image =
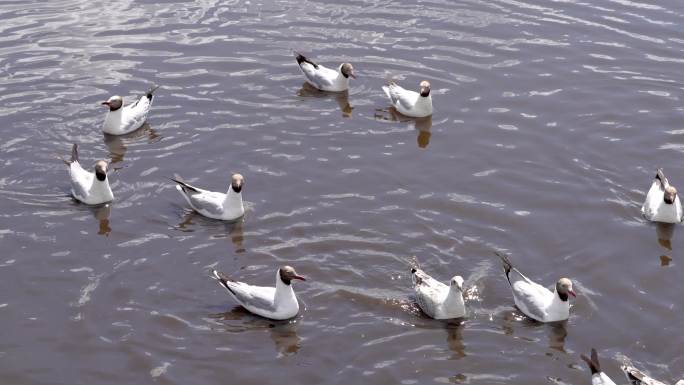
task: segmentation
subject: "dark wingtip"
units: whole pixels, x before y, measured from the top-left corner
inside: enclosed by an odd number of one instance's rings
[[[71,158],[70,162],[72,163],[75,162],[79,161],[78,152],[78,146],[75,142],[72,147]]]
[[[161,86],[159,85],[154,85],[147,91],[146,96],[147,98],[151,100],[153,97],[153,93]]]
[[[580,358],[586,362],[590,369],[592,374],[596,374],[601,372],[600,366],[596,349],[592,348],[591,353],[591,359],[589,358],[585,355],[584,354],[580,355]]]
[[[509,273],[513,266],[509,259],[507,255],[496,251],[493,253],[498,256],[502,261],[504,269],[507,275]]]

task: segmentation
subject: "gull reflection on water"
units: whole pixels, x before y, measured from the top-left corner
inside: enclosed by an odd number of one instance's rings
[[[671,223],[666,223],[656,222],[656,230],[657,240],[660,246],[664,249],[669,253],[672,252],[672,245],[671,241],[674,234],[674,230],[676,225]],[[668,266],[673,259],[669,256],[665,254],[660,256],[660,260],[661,266]]]
[[[322,91],[305,82],[300,90],[297,91],[297,95],[303,97],[308,97],[327,98],[334,97],[342,113],[343,117],[347,118],[352,116],[353,107],[349,104],[349,95],[348,91],[334,92]]]
[[[146,121],[140,128],[126,135],[117,135],[103,134],[104,142],[108,149],[111,164],[122,162],[127,149],[126,142],[141,138],[147,138],[149,143],[153,143],[159,141],[161,137]]]
[[[227,238],[229,237],[235,249],[235,253],[241,253],[247,251],[243,245],[244,237],[243,228],[244,216],[233,221],[224,221],[207,218],[192,210],[190,210],[182,217],[180,223],[174,228],[184,232],[194,232],[196,226],[201,226],[206,228],[212,234],[211,238],[216,239]],[[218,233],[213,232],[212,230],[218,230]]]
[[[99,227],[98,234],[108,236],[112,230],[109,225],[109,219],[111,212],[111,204],[107,203],[102,205],[90,207],[91,211],[93,215],[98,221]]]
[[[270,337],[274,344],[275,350],[279,358],[293,355],[299,352],[302,340],[297,333],[297,318],[290,320],[279,321],[266,319],[252,314],[241,306],[237,306],[227,312],[208,315],[212,318],[225,321],[240,321],[240,325],[226,325],[228,331],[233,332],[244,332],[260,330],[268,330]]]
[[[450,359],[454,360],[462,358],[466,356],[462,333],[464,329],[464,323],[460,320],[450,320],[445,322],[444,326],[447,332],[447,344],[449,348],[453,353],[450,358]]]
[[[427,148],[430,142],[432,122],[432,116],[417,118],[408,117],[400,113],[394,107],[390,107],[386,110],[382,109],[377,109],[375,115],[376,120],[382,120],[394,122],[403,122],[401,123],[413,122],[414,128],[418,131],[417,142],[418,147],[422,149]]]

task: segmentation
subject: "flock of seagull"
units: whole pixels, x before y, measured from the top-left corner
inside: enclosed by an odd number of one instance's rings
[[[291,266],[282,266],[276,272],[275,287],[256,286],[237,281],[216,270],[212,270],[212,277],[220,283],[237,303],[252,313],[272,320],[285,320],[295,317],[299,312],[299,304],[292,285],[293,280],[306,281]],[[505,254],[496,253],[501,259],[505,276],[510,285],[515,306],[527,317],[542,323],[563,321],[569,319],[570,305],[569,298],[576,296],[570,278],[559,278],[552,291],[530,279],[514,266]],[[419,268],[415,259],[410,270],[417,304],[425,314],[434,319],[452,319],[465,317],[467,312],[463,295],[463,278],[457,275],[452,278],[448,285],[438,281]],[[242,199],[243,175],[233,174],[227,193],[206,190],[187,183],[178,174],[171,179],[190,207],[201,215],[214,219],[230,221],[238,219],[245,213]],[[114,196],[109,184],[106,160],[97,160],[93,172],[86,171],[80,164],[77,144],[73,144],[71,158],[63,161],[68,165],[72,197],[88,205],[104,204],[113,200]],[[122,96],[113,96],[101,103],[109,108],[101,131],[111,135],[122,135],[135,131],[145,123],[154,97],[155,86],[134,103],[125,106]],[[669,183],[662,170],[658,169],[641,210],[645,218],[653,222],[681,223],[684,217],[676,188]],[[350,79],[356,79],[351,63],[344,63],[335,69],[328,68],[296,52],[295,58],[307,83],[322,91],[338,92],[348,90]],[[390,80],[383,90],[394,108],[404,116],[420,118],[432,115],[433,110],[429,82],[421,80],[418,92],[405,89]],[[596,350],[592,349],[591,358],[581,355],[592,372],[592,385],[610,385],[615,383],[601,370]],[[632,384],[665,385],[628,365],[621,366]],[[684,385],[683,379],[675,385]]]

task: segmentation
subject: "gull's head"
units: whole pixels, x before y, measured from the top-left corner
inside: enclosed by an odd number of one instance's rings
[[[287,285],[290,285],[292,280],[295,279],[303,281],[305,281],[305,278],[297,274],[297,273],[293,267],[289,266],[284,266],[279,269],[279,274],[281,281]]]
[[[677,190],[675,187],[671,186],[667,186],[664,191],[664,202],[667,204],[672,204],[674,203],[677,196]]]
[[[123,98],[120,96],[117,95],[110,97],[107,101],[100,103],[109,107],[110,111],[115,111],[119,109],[123,106]]]
[[[458,275],[455,275],[450,281],[450,287],[453,289],[457,289],[460,291],[464,290],[463,289],[463,285],[464,281],[462,277]]]
[[[572,281],[567,278],[562,278],[557,281],[556,287],[556,291],[561,299],[564,301],[568,301],[568,295],[572,295],[573,297],[577,297],[573,289]]]
[[[95,163],[95,175],[98,181],[105,181],[107,176],[107,164],[104,160],[100,160]]]
[[[340,68],[340,71],[345,78],[349,78],[350,77],[354,79],[356,79],[353,68],[352,64],[348,63],[343,63]]]
[[[421,81],[420,86],[420,94],[422,97],[426,97],[429,96],[430,92],[430,84],[428,81],[424,80],[425,81]]]
[[[244,179],[242,175],[237,173],[232,175],[231,182],[231,186],[232,190],[236,193],[240,193],[242,188],[244,184]]]

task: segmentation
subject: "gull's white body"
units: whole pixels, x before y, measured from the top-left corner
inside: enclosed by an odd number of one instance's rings
[[[462,292],[459,288],[454,285],[448,286],[436,280],[421,270],[416,268],[412,275],[412,278],[418,304],[425,314],[435,319],[443,319],[460,318],[466,316],[466,310]]]
[[[592,385],[616,385],[604,372],[600,372],[592,375]]]
[[[100,181],[95,177],[95,173],[84,170],[81,166],[78,161],[74,161],[69,166],[69,173],[72,187],[71,192],[74,198],[86,204],[95,205],[112,201],[114,197],[108,181],[108,176],[104,181]]]
[[[304,76],[307,83],[320,90],[326,91],[339,92],[348,90],[350,81],[349,78],[344,76],[341,71],[341,65],[335,70],[326,67],[320,64],[316,63],[316,67],[307,61],[304,61],[299,63],[299,67]]]
[[[112,201],[114,199],[112,191],[109,184],[109,179],[107,175],[103,181],[97,179],[94,172],[90,172],[83,169],[79,162],[77,145],[73,144],[71,160],[65,162],[69,168],[69,173],[71,185],[71,193],[74,198],[86,204],[95,205]]]
[[[515,304],[525,315],[540,322],[553,322],[567,320],[569,316],[570,305],[568,300],[564,301],[560,298],[556,290],[552,291],[534,282],[521,273],[517,268],[511,266],[511,271],[506,275],[512,290]]]
[[[432,115],[433,109],[431,95],[424,97],[417,92],[405,89],[393,82],[388,85],[382,87],[385,93],[390,100],[393,106],[402,114],[409,117],[426,117]]]
[[[153,96],[149,94],[143,96],[135,103],[124,106],[114,111],[108,111],[102,128],[103,132],[112,135],[123,135],[135,131],[143,125],[147,119],[148,114],[151,107]]]
[[[655,178],[648,192],[644,203],[642,206],[641,211],[645,218],[651,221],[669,223],[678,223],[682,221],[683,213],[681,204],[678,194],[675,198],[674,203],[668,204],[664,202],[664,187],[658,179]],[[665,181],[665,187],[669,186],[669,182]]]
[[[177,185],[176,188],[186,200],[193,209],[202,215],[210,218],[222,220],[235,220],[243,216],[245,212],[241,192],[237,193],[230,187],[226,193],[215,192],[202,189],[192,186],[192,189],[184,189],[182,185]]]
[[[218,273],[214,270],[214,277],[220,281],[234,299],[239,304],[252,313],[267,318],[277,320],[284,320],[289,319],[297,315],[299,311],[299,305],[294,291],[291,284],[285,284],[280,278],[278,270],[276,274],[276,287],[270,287],[255,286],[240,282],[227,280],[222,281]]]
[[[666,385],[665,383],[661,382],[650,377],[634,367],[630,365],[625,364],[621,366],[621,367],[631,384],[636,385]],[[680,380],[677,384],[683,381]]]

